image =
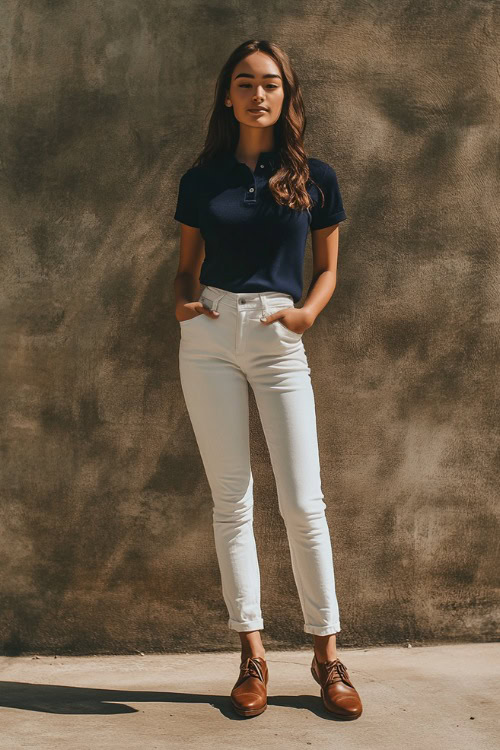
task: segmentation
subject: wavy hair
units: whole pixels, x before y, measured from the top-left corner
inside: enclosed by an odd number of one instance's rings
[[[293,69],[288,56],[277,44],[264,40],[247,40],[234,49],[223,66],[216,81],[214,100],[204,147],[192,166],[201,166],[223,154],[235,151],[239,138],[239,123],[234,114],[233,109],[225,106],[225,97],[230,88],[232,74],[234,69],[239,62],[253,52],[260,51],[270,56],[278,65],[283,79],[284,95],[280,116],[274,125],[274,142],[280,158],[280,167],[269,179],[269,188],[276,202],[297,210],[309,210],[313,202],[306,188],[308,182],[314,183],[320,192],[324,204],[324,196],[320,187],[310,176],[308,162],[303,143],[307,120],[298,77]]]

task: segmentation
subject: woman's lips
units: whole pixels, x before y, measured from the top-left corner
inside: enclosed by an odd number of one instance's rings
[[[262,108],[260,109],[254,108],[256,109],[249,109],[250,112],[255,113],[263,113],[267,111],[267,110]]]

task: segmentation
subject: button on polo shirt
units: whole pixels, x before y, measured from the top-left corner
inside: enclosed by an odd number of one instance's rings
[[[295,302],[299,302],[303,292],[303,265],[308,232],[337,224],[347,218],[344,208],[335,170],[327,163],[314,157],[308,158],[310,176],[321,188],[324,194],[324,206],[317,186],[308,181],[307,189],[315,205],[309,210],[297,210],[276,203],[268,186],[269,178],[279,169],[280,157],[278,149],[260,153],[254,170],[238,160],[233,152],[225,152],[201,166],[192,167],[183,174],[180,180],[174,219],[180,222],[199,229],[205,243],[205,257],[201,268],[199,280],[203,285],[215,286],[233,292],[259,292],[272,291],[290,294]]]

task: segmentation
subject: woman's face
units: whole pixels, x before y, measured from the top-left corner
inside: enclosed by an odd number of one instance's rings
[[[264,53],[258,51],[252,53],[238,63],[232,74],[229,92],[226,98],[226,105],[232,104],[235,118],[242,124],[252,127],[268,127],[274,124],[280,116],[284,97],[283,81],[279,67],[271,57]],[[260,112],[252,112],[251,110],[260,107],[265,109]]]

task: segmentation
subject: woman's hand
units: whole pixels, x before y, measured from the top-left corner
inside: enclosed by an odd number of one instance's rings
[[[178,305],[176,309],[176,318],[178,322],[181,322],[195,317],[201,314],[204,314],[211,318],[215,318],[219,317],[219,313],[203,306],[202,302],[198,301]],[[186,313],[191,313],[187,315]]]
[[[261,318],[262,325],[270,325],[275,321],[279,319],[284,326],[293,332],[300,334],[304,333],[304,331],[311,327],[315,319],[311,313],[300,308],[290,307],[276,312],[268,316],[265,319]]]

